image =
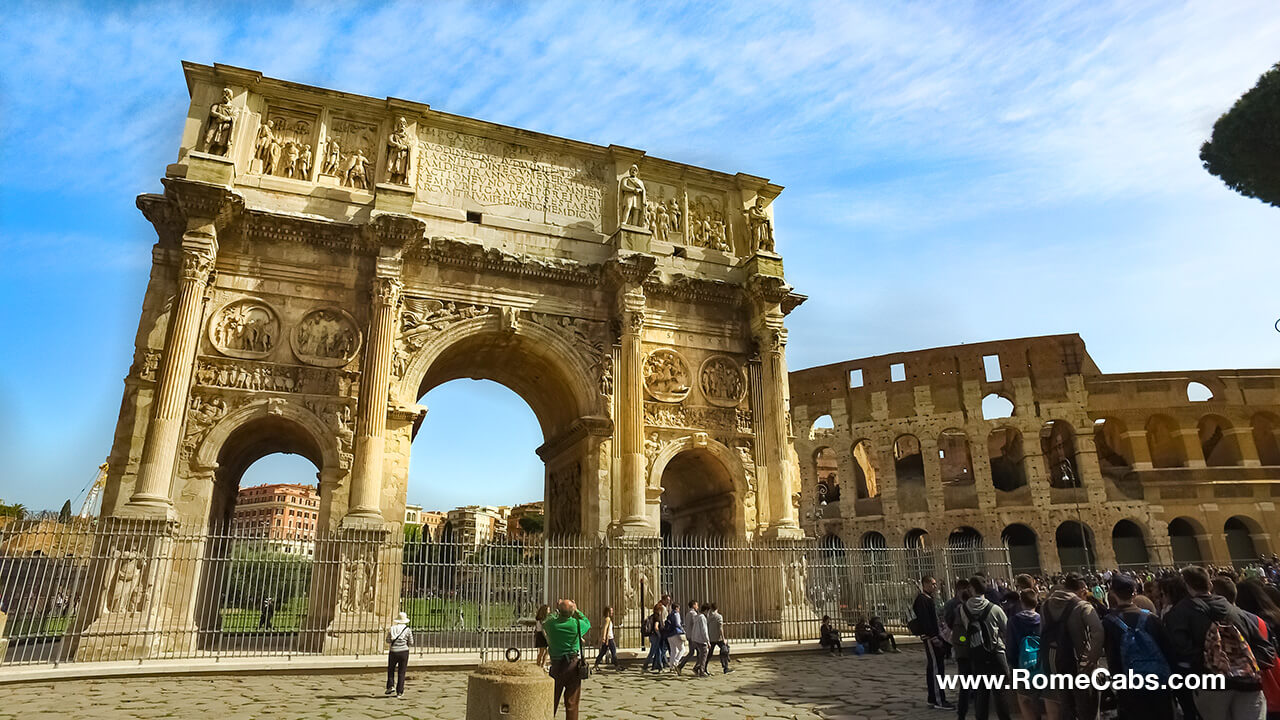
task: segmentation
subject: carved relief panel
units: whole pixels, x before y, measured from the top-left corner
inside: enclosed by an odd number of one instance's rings
[[[691,386],[691,375],[688,365],[682,356],[674,350],[666,348],[654,349],[646,358],[643,371],[645,388],[650,396],[659,401],[673,403],[681,401],[688,396]]]
[[[215,312],[209,323],[208,333],[211,344],[222,354],[237,358],[258,359],[266,357],[278,341],[280,330],[280,323],[277,315],[268,304],[256,299],[246,298],[232,301]]]
[[[315,162],[315,147],[317,124],[315,115],[282,108],[271,108],[266,114],[255,143],[254,160],[251,166],[251,172],[310,181]]]
[[[740,403],[745,392],[746,382],[742,370],[732,358],[724,355],[714,355],[704,361],[700,370],[700,389],[705,400],[710,404],[723,407],[733,407]]]
[[[378,128],[375,123],[346,117],[334,117],[328,125],[321,167],[321,174],[335,177],[342,186],[357,189],[371,189],[374,183],[373,171],[378,149]]]
[[[730,239],[726,211],[727,206],[724,195],[718,192],[697,190],[690,188],[689,193],[689,245],[718,250],[729,253],[733,253],[732,244]]]
[[[685,239],[683,222],[684,210],[683,194],[677,186],[650,180],[647,185],[646,221],[654,239],[678,245],[688,244]]]
[[[293,329],[291,340],[294,353],[302,362],[323,367],[340,367],[349,363],[359,351],[361,340],[360,330],[352,317],[340,308],[322,308],[308,312]]]

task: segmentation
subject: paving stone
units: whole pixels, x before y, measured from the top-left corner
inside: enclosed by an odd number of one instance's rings
[[[82,720],[133,717],[159,720],[197,716],[219,720],[325,720],[330,719],[465,720],[466,672],[419,669],[410,672],[405,699],[398,700],[382,695],[382,672],[296,675],[255,675],[206,678],[145,677],[2,686],[6,702],[0,705],[0,720],[23,720],[54,715]],[[832,658],[822,654],[778,654],[741,659],[731,675],[714,674],[707,678],[609,670],[594,675],[583,690],[582,719],[587,720],[878,720],[925,717],[922,653],[913,648],[901,654],[859,658]]]

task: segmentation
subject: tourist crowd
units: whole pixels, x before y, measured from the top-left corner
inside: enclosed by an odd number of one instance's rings
[[[954,710],[959,718],[1017,717],[1027,720],[1176,720],[1280,720],[1280,563],[1275,559],[1237,572],[1234,568],[1191,566],[1178,571],[1131,573],[1112,571],[1089,575],[1069,573],[1046,577],[1018,575],[1011,584],[979,574],[955,581],[953,597],[943,603],[936,578],[925,576],[912,608],[911,631],[922,638],[925,652],[925,684],[930,708]],[[946,677],[947,660],[954,660],[957,676]],[[954,705],[947,700],[945,685],[954,688]]]

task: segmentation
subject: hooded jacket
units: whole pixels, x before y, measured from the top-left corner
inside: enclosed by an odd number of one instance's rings
[[[1272,644],[1263,638],[1257,626],[1248,619],[1243,612],[1231,604],[1223,597],[1215,595],[1198,595],[1183,599],[1168,612],[1164,619],[1165,630],[1168,635],[1172,662],[1180,669],[1188,669],[1198,672],[1204,671],[1204,637],[1211,623],[1228,619],[1239,629],[1245,641],[1249,643],[1259,667],[1265,670],[1275,665],[1277,652]]]
[[[985,597],[974,597],[968,599],[956,613],[955,623],[953,627],[953,637],[958,637],[967,634],[967,628],[970,621],[979,617],[989,605],[990,610],[983,623],[983,630],[986,637],[991,637],[992,651],[1004,651],[1008,618],[998,604],[993,603]]]
[[[1103,627],[1100,618],[1092,605],[1075,594],[1064,589],[1053,590],[1044,603],[1041,628],[1042,635],[1041,652],[1046,652],[1044,648],[1050,641],[1043,636],[1066,616],[1066,632],[1078,664],[1076,668],[1059,668],[1056,653],[1050,652],[1046,655],[1050,672],[1075,673],[1081,671],[1089,672],[1098,667],[1099,660],[1105,648]]]

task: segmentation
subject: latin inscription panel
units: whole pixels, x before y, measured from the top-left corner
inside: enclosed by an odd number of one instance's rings
[[[563,154],[432,127],[420,130],[418,190],[432,202],[449,205],[451,199],[462,198],[507,214],[532,221],[565,224],[584,221],[599,229],[606,186],[604,164]]]

